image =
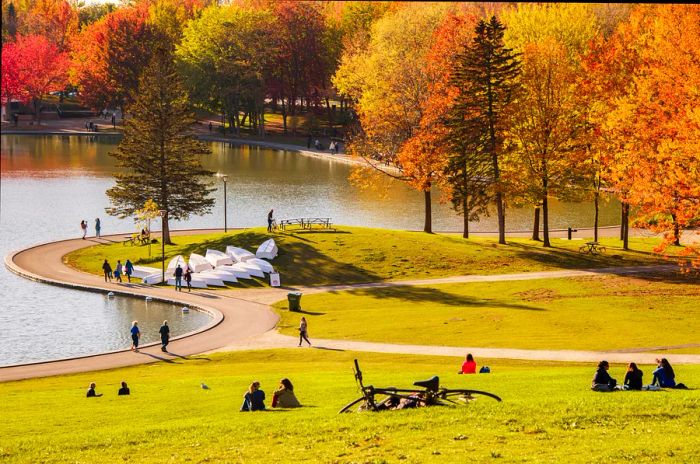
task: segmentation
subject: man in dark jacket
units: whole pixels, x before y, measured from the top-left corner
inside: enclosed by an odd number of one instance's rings
[[[174,274],[175,276],[175,289],[181,291],[182,285],[182,281],[183,271],[182,267],[178,264]]]
[[[163,352],[167,352],[167,346],[169,342],[169,332],[170,332],[167,320],[165,320],[159,330],[162,345],[161,349]]]

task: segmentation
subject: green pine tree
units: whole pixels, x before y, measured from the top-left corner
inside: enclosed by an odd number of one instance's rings
[[[508,112],[515,99],[519,86],[520,65],[517,54],[504,46],[503,37],[505,27],[493,15],[488,22],[482,20],[477,25],[472,43],[466,45],[463,52],[458,55],[451,81],[459,90],[449,123],[453,144],[462,149],[455,150],[455,156],[462,159],[453,160],[452,166],[460,166],[459,170],[464,170],[481,175],[484,156],[490,159],[491,167],[487,175],[493,191],[498,217],[499,243],[505,244],[505,203],[499,167],[499,159],[504,147],[502,135]],[[458,175],[452,177],[458,182],[464,181],[467,177]],[[462,185],[455,190],[468,190]]]
[[[123,217],[131,216],[151,198],[163,212],[163,239],[166,243],[171,244],[168,223],[170,218],[178,220],[186,219],[193,214],[201,215],[210,211],[214,201],[210,194],[214,191],[205,181],[214,174],[202,168],[200,157],[211,153],[208,146],[195,138],[191,128],[194,120],[188,101],[188,97],[178,75],[170,51],[161,48],[154,55],[140,79],[138,94],[131,108],[132,117],[126,122],[123,139],[115,152],[111,154],[126,171],[115,174],[117,184],[106,192],[113,206],[106,208],[108,214]]]

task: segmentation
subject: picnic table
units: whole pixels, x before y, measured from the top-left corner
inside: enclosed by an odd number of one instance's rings
[[[285,230],[289,227],[295,226],[302,229],[307,230],[312,230],[313,228],[326,229],[334,229],[332,226],[332,222],[331,218],[323,218],[313,217],[311,218],[300,218],[284,219],[280,221],[279,226],[280,230]]]
[[[606,252],[606,248],[599,243],[594,241],[590,241],[592,242],[587,242],[579,248],[579,252],[584,253],[589,253],[593,255],[604,253]]]
[[[137,244],[142,245],[147,245],[150,241],[150,234],[146,234],[134,233],[133,235],[127,236],[123,242],[123,245],[129,244],[133,246]]]

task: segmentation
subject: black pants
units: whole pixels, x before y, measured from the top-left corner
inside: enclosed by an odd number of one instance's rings
[[[302,341],[302,340],[306,340],[306,341],[310,346],[311,344],[308,338],[306,331],[300,331],[300,337],[299,344],[301,347]]]
[[[160,349],[163,351],[167,351],[167,346],[169,342],[169,337],[161,337],[162,348]]]

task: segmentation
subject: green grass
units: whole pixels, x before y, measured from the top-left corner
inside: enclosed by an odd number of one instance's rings
[[[311,338],[351,339],[412,344],[544,349],[611,350],[618,349],[699,344],[700,287],[695,277],[670,274],[660,276],[604,276],[505,282],[491,282],[375,289],[362,289],[302,296],[301,304],[308,320]],[[280,326],[283,333],[297,335],[299,314],[287,311],[287,301],[275,305],[281,316]],[[691,347],[677,351],[687,352]]]
[[[699,390],[680,391],[596,393],[588,390],[595,366],[488,360],[492,375],[456,376],[461,359],[333,352],[309,349],[292,349],[220,354],[115,370],[0,384],[0,415],[0,463],[104,463],[127,462],[150,463],[191,462],[227,463],[236,462],[273,463],[321,462],[336,463],[398,463],[515,462],[620,463],[695,462],[700,444],[698,429]],[[366,381],[378,385],[408,386],[415,380],[438,374],[446,386],[480,388],[502,395],[503,403],[483,399],[465,408],[440,408],[338,415],[339,407],[358,396],[351,372],[351,358],[359,357]],[[304,407],[296,410],[241,413],[237,412],[246,386],[256,378],[269,396],[281,377],[289,376]],[[700,366],[676,366],[678,379],[691,386],[700,384]],[[85,388],[93,380],[105,397],[85,399]],[[128,380],[133,394],[129,397],[116,397],[119,381]],[[611,375],[622,380],[623,367],[611,366]],[[648,383],[652,366],[642,366]],[[206,392],[198,386],[203,380],[212,388]]]
[[[553,240],[553,248],[545,249],[539,243],[524,239],[510,239],[507,245],[498,245],[495,239],[479,237],[466,240],[456,235],[438,235],[403,231],[339,226],[338,232],[288,233],[267,234],[263,228],[250,229],[223,234],[199,235],[172,237],[176,244],[165,248],[166,261],[179,253],[187,258],[192,252],[204,254],[207,248],[222,250],[228,245],[241,246],[253,251],[267,238],[273,237],[279,245],[279,256],[274,261],[275,267],[280,271],[283,285],[313,285],[368,282],[384,280],[400,280],[470,274],[494,274],[552,270],[652,264],[661,262],[661,258],[650,251],[658,242],[654,239],[635,239],[631,241],[631,252],[619,249],[619,240],[602,240],[608,248],[607,254],[595,256],[578,253],[579,241]],[[117,259],[131,259],[135,264],[160,263],[160,245],[152,245],[152,257],[148,259],[148,246],[132,246],[116,243],[108,245],[99,245],[79,250],[64,257],[66,263],[86,272],[101,274],[102,261],[106,258],[114,265]]]

